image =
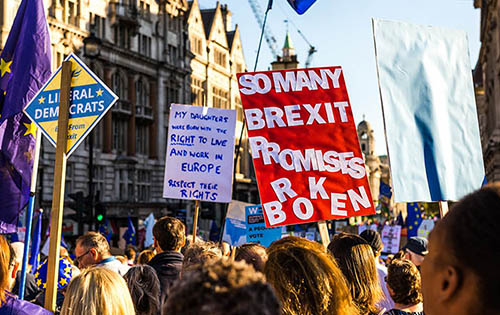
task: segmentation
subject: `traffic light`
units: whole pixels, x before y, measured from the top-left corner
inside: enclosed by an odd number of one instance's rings
[[[69,197],[74,200],[73,205],[68,206],[73,209],[78,213],[67,216],[79,223],[84,223],[89,222],[91,218],[90,213],[90,204],[88,198],[88,196],[84,196],[84,193],[81,191],[74,193],[68,194],[68,198]]]
[[[97,203],[95,206],[95,221],[96,221],[98,225],[100,225],[104,223],[106,218],[106,210],[105,206],[101,203]]]

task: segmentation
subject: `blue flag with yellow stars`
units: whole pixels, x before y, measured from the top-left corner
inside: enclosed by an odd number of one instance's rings
[[[302,14],[308,10],[311,6],[313,4],[317,1],[315,0],[288,0],[289,3],[292,7],[298,14]]]
[[[124,240],[125,238],[126,244],[128,244],[136,245],[136,237],[135,230],[134,226],[130,217],[128,217],[128,227],[124,234],[123,235]]]
[[[19,212],[25,207],[29,198],[31,177],[34,157],[36,128],[23,112],[23,109],[34,96],[51,75],[51,54],[49,33],[42,0],[23,0],[18,10],[4,48],[0,55],[0,203],[1,207],[0,216],[0,233],[11,233],[16,231]]]
[[[71,264],[68,259],[64,258],[65,257],[60,257],[59,261],[58,280],[58,290],[64,289],[69,283],[72,278],[73,274],[73,270]],[[36,270],[34,274],[35,280],[36,285],[42,290],[46,289],[47,274],[48,264],[48,259],[46,259],[43,264],[40,265]]]
[[[422,221],[422,218],[420,208],[418,203],[414,202],[415,203],[408,203],[407,206],[407,216],[406,220],[407,228],[407,237],[409,238],[414,236],[418,236],[418,229]]]

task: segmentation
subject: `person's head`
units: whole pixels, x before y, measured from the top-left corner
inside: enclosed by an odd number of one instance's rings
[[[61,312],[62,315],[78,315],[82,314],[91,315],[126,315],[135,314],[134,306],[127,286],[124,280],[118,273],[101,267],[89,268],[84,271],[73,279],[68,286]]]
[[[375,260],[372,249],[366,242],[366,241],[357,235],[345,233],[340,233],[333,238],[331,243],[328,245],[328,249],[335,259],[346,279],[353,299],[363,315],[369,312],[378,313],[377,303],[383,298],[383,292],[378,280],[378,274],[376,269]]]
[[[125,255],[129,261],[134,261],[136,257],[136,252],[132,247],[128,247],[125,251]]]
[[[155,248],[158,253],[165,251],[179,251],[184,246],[185,240],[185,227],[183,223],[179,219],[171,217],[165,216],[156,222],[153,227],[154,245]]]
[[[315,314],[319,315],[328,314],[356,314],[356,310],[352,307],[351,299],[346,282],[340,270],[335,262],[328,254],[322,245],[302,238],[290,236],[274,242],[270,246],[267,250],[268,258],[264,270],[267,280],[274,288],[276,293],[282,304],[283,315],[308,314]]]
[[[447,215],[438,222],[429,236],[429,253],[426,257],[421,267],[422,277],[422,289],[424,301],[424,311],[426,315],[443,314],[500,314],[500,249],[500,184],[496,183],[487,186],[465,197],[453,206]]]
[[[14,283],[17,271],[19,264],[14,263],[16,259],[15,254],[13,249],[1,234],[0,237],[0,306],[5,302],[5,292],[10,290]]]
[[[264,271],[265,264],[268,258],[265,247],[259,244],[255,243],[246,243],[236,248],[235,256],[235,260],[238,261],[243,260],[247,263],[252,265],[255,270],[262,272]]]
[[[124,276],[124,278],[128,286],[137,315],[157,315],[160,309],[160,283],[155,271],[153,268],[147,265],[141,265],[130,268]]]
[[[380,235],[377,231],[370,229],[365,229],[360,235],[360,237],[364,239],[371,247],[374,255],[376,257],[380,256],[381,253],[383,249],[383,243],[381,239]]]
[[[22,264],[23,257],[24,253],[24,243],[22,242],[14,242],[10,243],[10,245],[12,248],[15,254],[15,262],[17,263]]]
[[[190,234],[185,237],[185,243],[183,247],[181,248],[181,252],[184,256],[186,249],[193,244],[193,235],[191,234]],[[201,237],[197,236],[195,237],[195,241],[194,243],[199,244],[201,244],[205,242]]]
[[[422,237],[411,237],[403,248],[404,252],[405,250],[404,258],[409,260],[418,267],[421,265],[424,259],[428,252],[427,247],[428,247],[428,243],[426,239]]]
[[[388,267],[388,272],[386,278],[386,282],[389,293],[394,302],[401,305],[410,306],[418,304],[422,302],[421,285],[421,278],[420,273],[415,265],[410,261],[405,259],[403,260],[393,260],[391,264]]]
[[[102,260],[111,256],[109,244],[106,239],[102,234],[94,232],[87,232],[76,240],[75,254],[78,267],[83,268],[97,264]]]
[[[137,264],[147,264],[155,255],[155,251],[151,249],[146,249],[148,250],[143,250],[139,255],[137,259]]]
[[[280,315],[280,305],[271,287],[260,272],[256,272],[252,267],[243,262],[233,262],[228,259],[220,259],[215,261],[208,261],[203,265],[184,273],[181,279],[176,282],[170,290],[162,314],[174,315],[187,314],[234,315],[246,314],[251,315]]]
[[[200,264],[204,264],[207,260],[217,259],[222,257],[222,253],[219,247],[216,243],[210,242],[204,242],[202,243],[196,243],[192,244],[185,250],[182,267],[183,271],[188,269],[193,266]]]

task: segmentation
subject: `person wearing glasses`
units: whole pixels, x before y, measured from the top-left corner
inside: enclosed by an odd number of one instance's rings
[[[109,244],[106,239],[102,234],[94,232],[88,232],[77,238],[75,250],[76,260],[79,268],[86,268],[94,266],[102,267],[116,272],[122,276],[128,271],[129,267],[123,264],[111,255]]]

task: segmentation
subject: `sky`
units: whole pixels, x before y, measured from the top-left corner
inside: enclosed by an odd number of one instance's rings
[[[297,31],[298,28],[317,51],[313,56],[310,67],[335,66],[342,66],[352,108],[356,124],[365,119],[371,124],[375,132],[376,153],[380,155],[386,154],[386,148],[376,70],[371,18],[379,18],[463,30],[467,33],[472,67],[476,64],[480,48],[479,32],[480,28],[480,9],[474,9],[472,0],[317,0],[308,11],[301,15],[296,14],[286,0],[273,0],[273,9],[269,12],[267,22],[270,32],[277,41],[277,49],[281,52],[287,30],[287,26],[300,63],[299,67],[304,67],[309,46]],[[238,24],[248,70],[253,71],[260,33],[260,28],[248,0],[226,0],[219,3],[227,5],[232,14],[233,27]],[[256,71],[264,71],[270,69],[270,64],[274,59],[268,45],[263,41]],[[198,0],[202,9],[215,7],[217,0]],[[260,4],[262,16],[269,0],[253,0]],[[288,24],[283,20],[290,20]]]

